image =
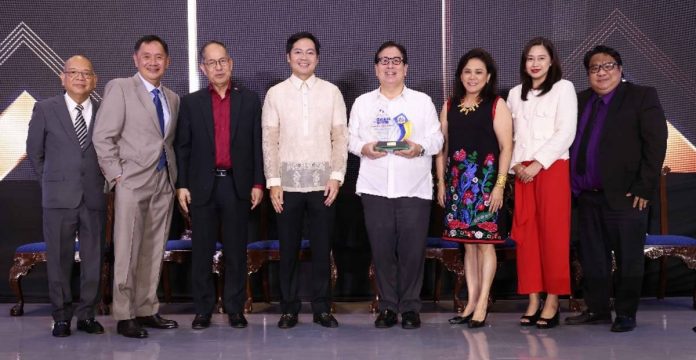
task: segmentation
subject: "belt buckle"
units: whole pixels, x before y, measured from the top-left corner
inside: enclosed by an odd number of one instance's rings
[[[218,177],[224,177],[228,175],[228,170],[224,169],[214,169],[215,176]]]

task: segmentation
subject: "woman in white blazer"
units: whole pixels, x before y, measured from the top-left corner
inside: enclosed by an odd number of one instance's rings
[[[515,205],[511,237],[516,241],[518,277],[518,293],[529,295],[530,300],[527,310],[520,320],[520,325],[551,329],[559,324],[559,295],[570,294],[569,248],[570,236],[570,209],[571,197],[569,167],[569,149],[574,139],[577,117],[577,98],[573,83],[563,79],[559,60],[553,42],[539,36],[529,41],[523,51],[520,63],[521,84],[511,89],[507,101],[513,117],[514,131],[514,145],[510,172],[515,173]],[[541,304],[541,293],[547,293],[545,304]]]

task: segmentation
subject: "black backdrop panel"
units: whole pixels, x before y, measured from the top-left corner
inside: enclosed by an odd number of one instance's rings
[[[439,102],[442,97],[440,86],[441,70],[441,3],[436,1],[364,2],[306,1],[284,2],[276,1],[254,6],[239,6],[239,3],[203,2],[198,3],[198,39],[199,45],[208,40],[219,39],[227,43],[235,62],[234,77],[263,98],[268,88],[288,77],[290,72],[285,53],[285,42],[292,33],[300,31],[311,31],[321,43],[320,60],[317,69],[318,76],[339,86],[349,107],[357,96],[379,86],[374,73],[373,54],[381,43],[392,39],[405,45],[409,56],[409,68],[407,86],[426,92]]]

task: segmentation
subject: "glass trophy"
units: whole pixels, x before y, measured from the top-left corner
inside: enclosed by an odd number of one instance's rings
[[[375,147],[377,151],[390,152],[409,149],[409,145],[405,140],[409,138],[412,131],[411,124],[406,115],[402,113],[392,118],[385,112],[381,109],[379,109],[377,116],[372,125],[372,130],[373,134],[378,140]]]

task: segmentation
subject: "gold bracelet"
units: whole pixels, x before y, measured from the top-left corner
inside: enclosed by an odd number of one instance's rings
[[[500,176],[499,174],[495,183],[495,186],[504,187],[505,187],[507,180],[507,175],[501,174]]]

